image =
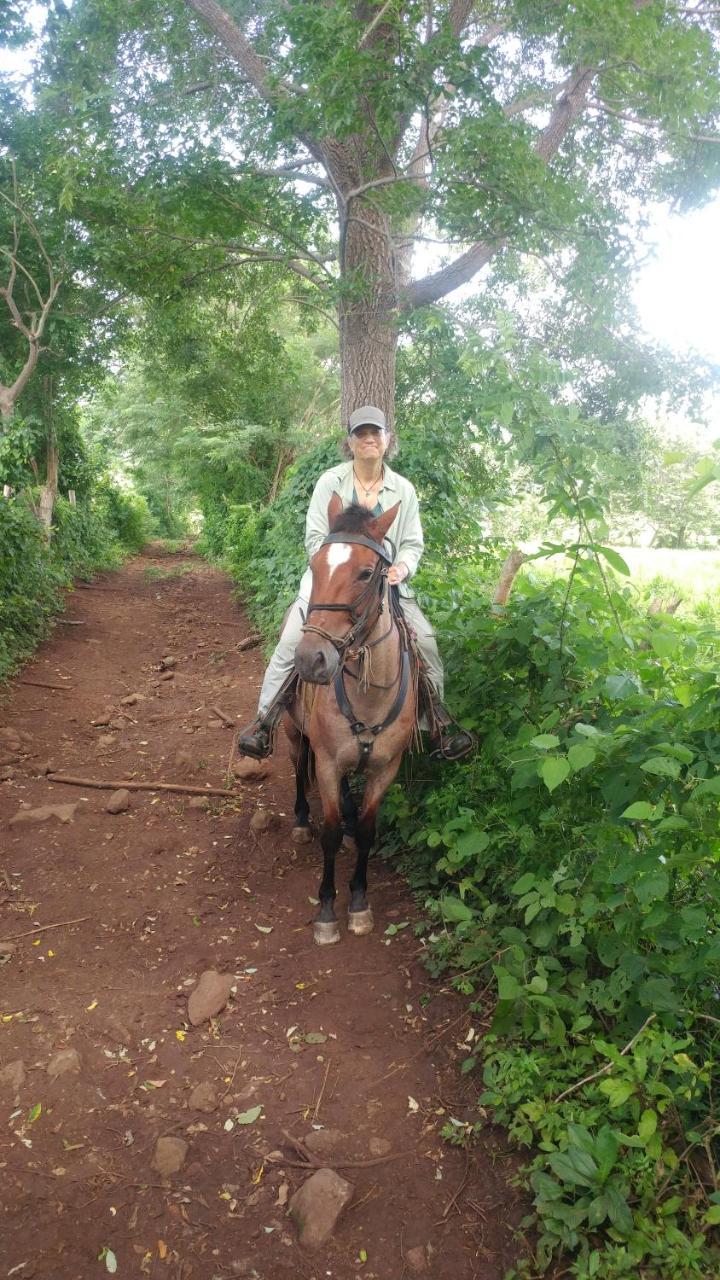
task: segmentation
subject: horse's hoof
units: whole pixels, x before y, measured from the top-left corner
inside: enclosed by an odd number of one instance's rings
[[[362,911],[348,912],[348,928],[350,932],[358,936],[366,935],[372,932],[374,928],[374,919],[371,907]]]
[[[292,842],[296,845],[303,845],[312,842],[312,834],[309,826],[299,826],[292,829]]]
[[[342,841],[342,849],[355,855],[357,854],[357,845],[355,837],[345,834]]]
[[[314,924],[314,940],[317,945],[329,945],[340,941],[340,933],[337,921],[325,922],[317,920]]]

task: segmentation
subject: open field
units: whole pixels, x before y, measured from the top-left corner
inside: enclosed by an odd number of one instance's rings
[[[686,615],[699,610],[706,616],[708,612],[720,613],[720,550],[678,550],[667,548],[646,548],[616,546],[615,550],[623,557],[631,571],[630,582],[643,596],[675,592],[683,597],[679,612]],[[565,574],[571,562],[567,556],[556,556],[548,560],[532,561],[522,572]]]

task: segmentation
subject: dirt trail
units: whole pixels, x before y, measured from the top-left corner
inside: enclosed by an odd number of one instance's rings
[[[279,751],[265,782],[239,783],[240,801],[215,800],[205,812],[180,795],[133,792],[126,813],[106,813],[109,792],[53,784],[40,772],[48,766],[89,777],[176,781],[223,786],[234,733],[211,710],[218,706],[240,725],[252,714],[262,671],[262,655],[233,649],[249,629],[223,576],[196,558],[146,555],[69,597],[67,615],[0,706],[0,772],[12,775],[0,785],[0,940],[29,932],[35,924],[63,926],[18,939],[0,955],[0,1276],[78,1280],[106,1275],[117,1261],[117,1275],[206,1280],[230,1276],[400,1280],[420,1273],[436,1280],[499,1280],[514,1257],[512,1230],[522,1211],[507,1184],[514,1168],[494,1136],[468,1157],[439,1138],[447,1119],[472,1119],[476,1086],[456,1071],[471,1024],[462,1003],[422,967],[413,905],[402,879],[372,860],[370,890],[377,932],[318,950],[310,930],[321,862],[318,844],[295,849],[290,840],[293,790],[285,750]],[[324,1162],[354,1183],[354,1197],[327,1244],[314,1254],[302,1249],[284,1203],[308,1177],[284,1133],[330,1143]],[[235,976],[229,1005],[219,1016],[194,1028],[187,1020],[187,997],[201,973],[210,968]],[[159,1136],[181,1137],[189,1146],[180,1172],[163,1177],[152,1165]],[[8,825],[22,807],[75,804],[73,821]],[[259,806],[274,814],[269,831],[255,834],[249,822]],[[188,1106],[198,1084],[209,1085],[208,1111]],[[386,1151],[405,1153],[400,1160],[346,1167]],[[161,679],[157,664],[168,653],[176,658],[172,679]],[[61,1050],[77,1050],[54,1063],[70,1069],[52,1079],[47,1066]],[[349,867],[340,864],[343,906]],[[63,693],[19,681],[62,685]]]

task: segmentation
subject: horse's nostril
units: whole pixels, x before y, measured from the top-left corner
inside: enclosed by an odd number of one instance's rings
[[[319,650],[315,657],[313,665],[313,673],[318,678],[322,677],[326,672],[327,666],[325,655]]]

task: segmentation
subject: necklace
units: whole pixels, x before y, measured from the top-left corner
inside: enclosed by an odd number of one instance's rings
[[[382,469],[380,475],[367,486],[364,483],[358,476],[353,466],[353,475],[358,485],[363,489],[366,499],[369,498],[373,490],[381,483],[384,478],[384,466]]]

